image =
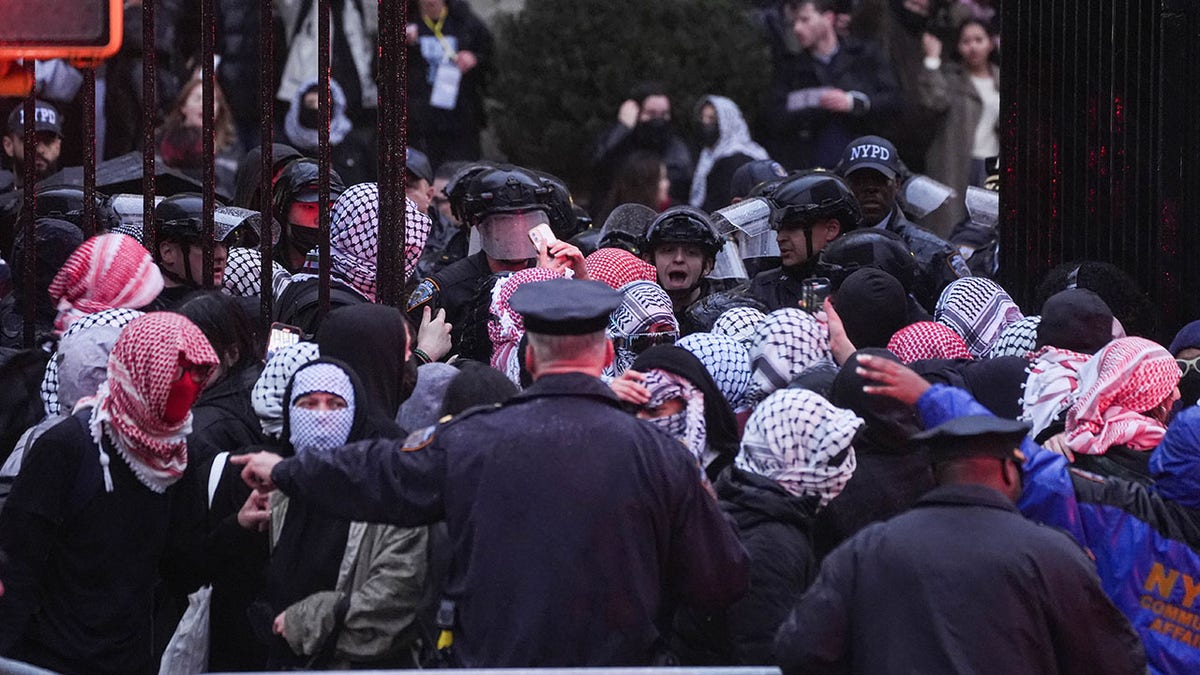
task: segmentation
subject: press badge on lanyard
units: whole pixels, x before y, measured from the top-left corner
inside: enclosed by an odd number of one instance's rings
[[[456,107],[462,76],[457,65],[457,53],[454,47],[442,32],[449,9],[444,7],[441,15],[435,22],[428,17],[422,17],[425,24],[433,33],[435,38],[442,48],[442,59],[434,66],[430,103],[431,107],[447,110],[452,110]]]

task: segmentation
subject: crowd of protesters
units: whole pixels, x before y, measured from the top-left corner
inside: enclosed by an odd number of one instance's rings
[[[241,2],[220,3],[228,30],[217,109],[217,184],[225,186],[207,239],[203,198],[187,186],[199,174],[197,81],[182,81],[156,138],[163,159],[183,176],[147,219],[119,199],[100,199],[96,235],[84,237],[81,188],[39,183],[33,257],[15,215],[0,220],[5,256],[0,323],[0,657],[65,673],[126,673],[358,668],[778,665],[786,675],[830,672],[1197,672],[1200,659],[1200,320],[1161,344],[1153,304],[1120,269],[1100,261],[1056,261],[1026,313],[998,283],[989,159],[999,151],[995,16],[991,3],[902,1],[850,12],[825,0],[789,0],[757,8],[776,60],[766,120],[746,121],[737,102],[713,92],[699,97],[696,147],[672,130],[671,99],[660,86],[641,82],[594,145],[596,223],[557,176],[479,158],[483,87],[492,38],[462,1],[420,0],[410,11],[410,123],[402,280],[381,278],[371,69],[374,3],[335,2],[328,312],[321,301],[316,115],[314,3],[277,1],[287,37],[278,90],[283,109],[269,214],[261,214],[254,116],[240,96],[258,75]],[[71,118],[51,101],[36,102],[37,176],[57,171]],[[20,195],[22,113],[14,108],[3,142]],[[403,281],[403,309],[376,302],[381,282]],[[948,42],[927,33],[933,15],[955,19]],[[133,147],[114,124],[106,128],[116,156]],[[110,97],[132,60],[109,62]],[[162,3],[165,16],[187,17],[187,3]],[[268,261],[258,244],[268,233],[276,244]]]

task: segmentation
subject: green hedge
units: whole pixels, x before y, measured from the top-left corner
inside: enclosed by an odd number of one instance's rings
[[[770,64],[764,37],[750,19],[742,0],[528,0],[522,11],[499,20],[496,65],[489,93],[493,103],[491,120],[503,151],[512,162],[553,172],[568,181],[577,197],[591,188],[588,167],[589,145],[599,132],[615,121],[617,110],[634,84],[645,79],[664,82],[673,98],[677,131],[690,134],[695,100],[706,94],[726,95],[740,104],[748,121],[752,121],[769,84]]]

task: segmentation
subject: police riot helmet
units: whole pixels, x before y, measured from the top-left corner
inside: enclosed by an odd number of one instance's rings
[[[553,188],[531,171],[514,165],[499,165],[476,174],[469,182],[463,202],[464,223],[477,227],[486,217],[496,214],[540,210],[550,216]]]
[[[556,237],[562,240],[569,240],[581,231],[582,227],[576,213],[573,198],[565,181],[552,174],[536,170],[532,171],[550,190],[547,202],[550,225]]]
[[[154,227],[157,242],[172,242],[185,245],[202,244],[204,237],[203,213],[204,197],[197,193],[181,193],[165,199],[154,208]],[[213,240],[229,246],[254,245],[259,241],[254,215],[258,212],[232,207],[225,207],[216,201],[214,217]]]
[[[664,211],[651,222],[646,231],[644,253],[651,258],[659,245],[669,243],[683,243],[699,246],[707,258],[714,258],[725,244],[714,228],[707,214],[701,210],[688,206],[675,206]]]
[[[36,193],[35,218],[40,217],[54,218],[70,222],[83,229],[83,215],[85,196],[83,188],[73,185],[37,186]],[[97,192],[94,199],[96,210],[96,230],[101,231],[110,230],[120,222],[116,214],[107,204],[107,197]]]
[[[917,273],[915,258],[902,237],[885,229],[877,228],[866,228],[850,232],[834,240],[821,251],[815,275],[829,278],[834,288],[838,288],[843,280],[858,269],[869,267],[885,271],[897,279],[906,290],[911,292]]]
[[[772,229],[803,227],[807,229],[816,221],[833,218],[838,220],[843,231],[854,229],[860,224],[861,214],[858,202],[853,193],[843,180],[834,174],[823,170],[816,170],[797,174],[780,182],[764,194],[773,204]]]
[[[460,169],[448,180],[443,189],[444,196],[448,199],[452,214],[461,223],[465,223],[464,201],[467,194],[467,189],[474,177],[482,172],[495,167],[494,163],[483,161],[469,164]]]
[[[320,167],[318,161],[305,157],[300,157],[289,162],[280,173],[274,184],[273,195],[274,217],[282,223],[288,222],[288,210],[293,201],[310,202],[318,201],[319,189]],[[339,174],[330,168],[330,207],[345,190],[345,186]]]

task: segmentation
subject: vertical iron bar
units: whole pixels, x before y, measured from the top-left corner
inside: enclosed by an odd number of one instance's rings
[[[261,0],[259,10],[260,32],[260,49],[259,54],[261,162],[260,167],[260,193],[259,208],[261,212],[260,241],[261,272],[260,278],[261,326],[263,336],[267,335],[270,325],[273,306],[272,280],[273,234],[273,155],[274,61],[273,0]]]
[[[142,90],[143,176],[143,239],[147,248],[151,251],[155,260],[159,259],[158,244],[153,222],[153,213],[155,205],[155,178],[156,174],[155,161],[155,129],[157,116],[155,5],[157,0],[143,0],[142,7],[143,31]]]
[[[23,134],[24,156],[22,177],[23,195],[23,203],[20,216],[24,235],[24,258],[21,262],[23,267],[25,298],[23,305],[23,343],[26,348],[33,348],[36,336],[36,311],[38,303],[32,300],[39,291],[36,274],[37,246],[35,224],[36,196],[36,165],[35,161],[37,144],[36,121],[36,92],[32,89],[23,102]],[[35,81],[35,61],[27,58],[23,63],[27,78],[31,82]]]
[[[407,21],[407,3],[388,0],[378,0],[379,22],[378,159],[380,207],[379,215],[378,292],[377,302],[400,307],[406,282],[404,266],[405,228],[406,160],[407,136],[406,132],[407,50],[405,36]]]
[[[83,68],[83,138],[84,144],[83,175],[84,203],[81,223],[85,237],[90,237],[95,233],[96,227],[96,91],[95,83],[96,79],[95,67]]]
[[[318,73],[320,94],[319,103],[319,202],[319,312],[322,316],[328,311],[331,262],[329,249],[331,158],[329,134],[331,105],[330,79],[331,25],[331,0],[317,0],[319,34],[318,38]]]
[[[201,12],[202,104],[203,108],[202,123],[203,207],[203,258],[201,287],[210,288],[214,282],[214,263],[215,157],[214,139],[216,110],[214,104],[215,73],[214,68],[215,34],[215,20],[213,0],[201,0]]]

